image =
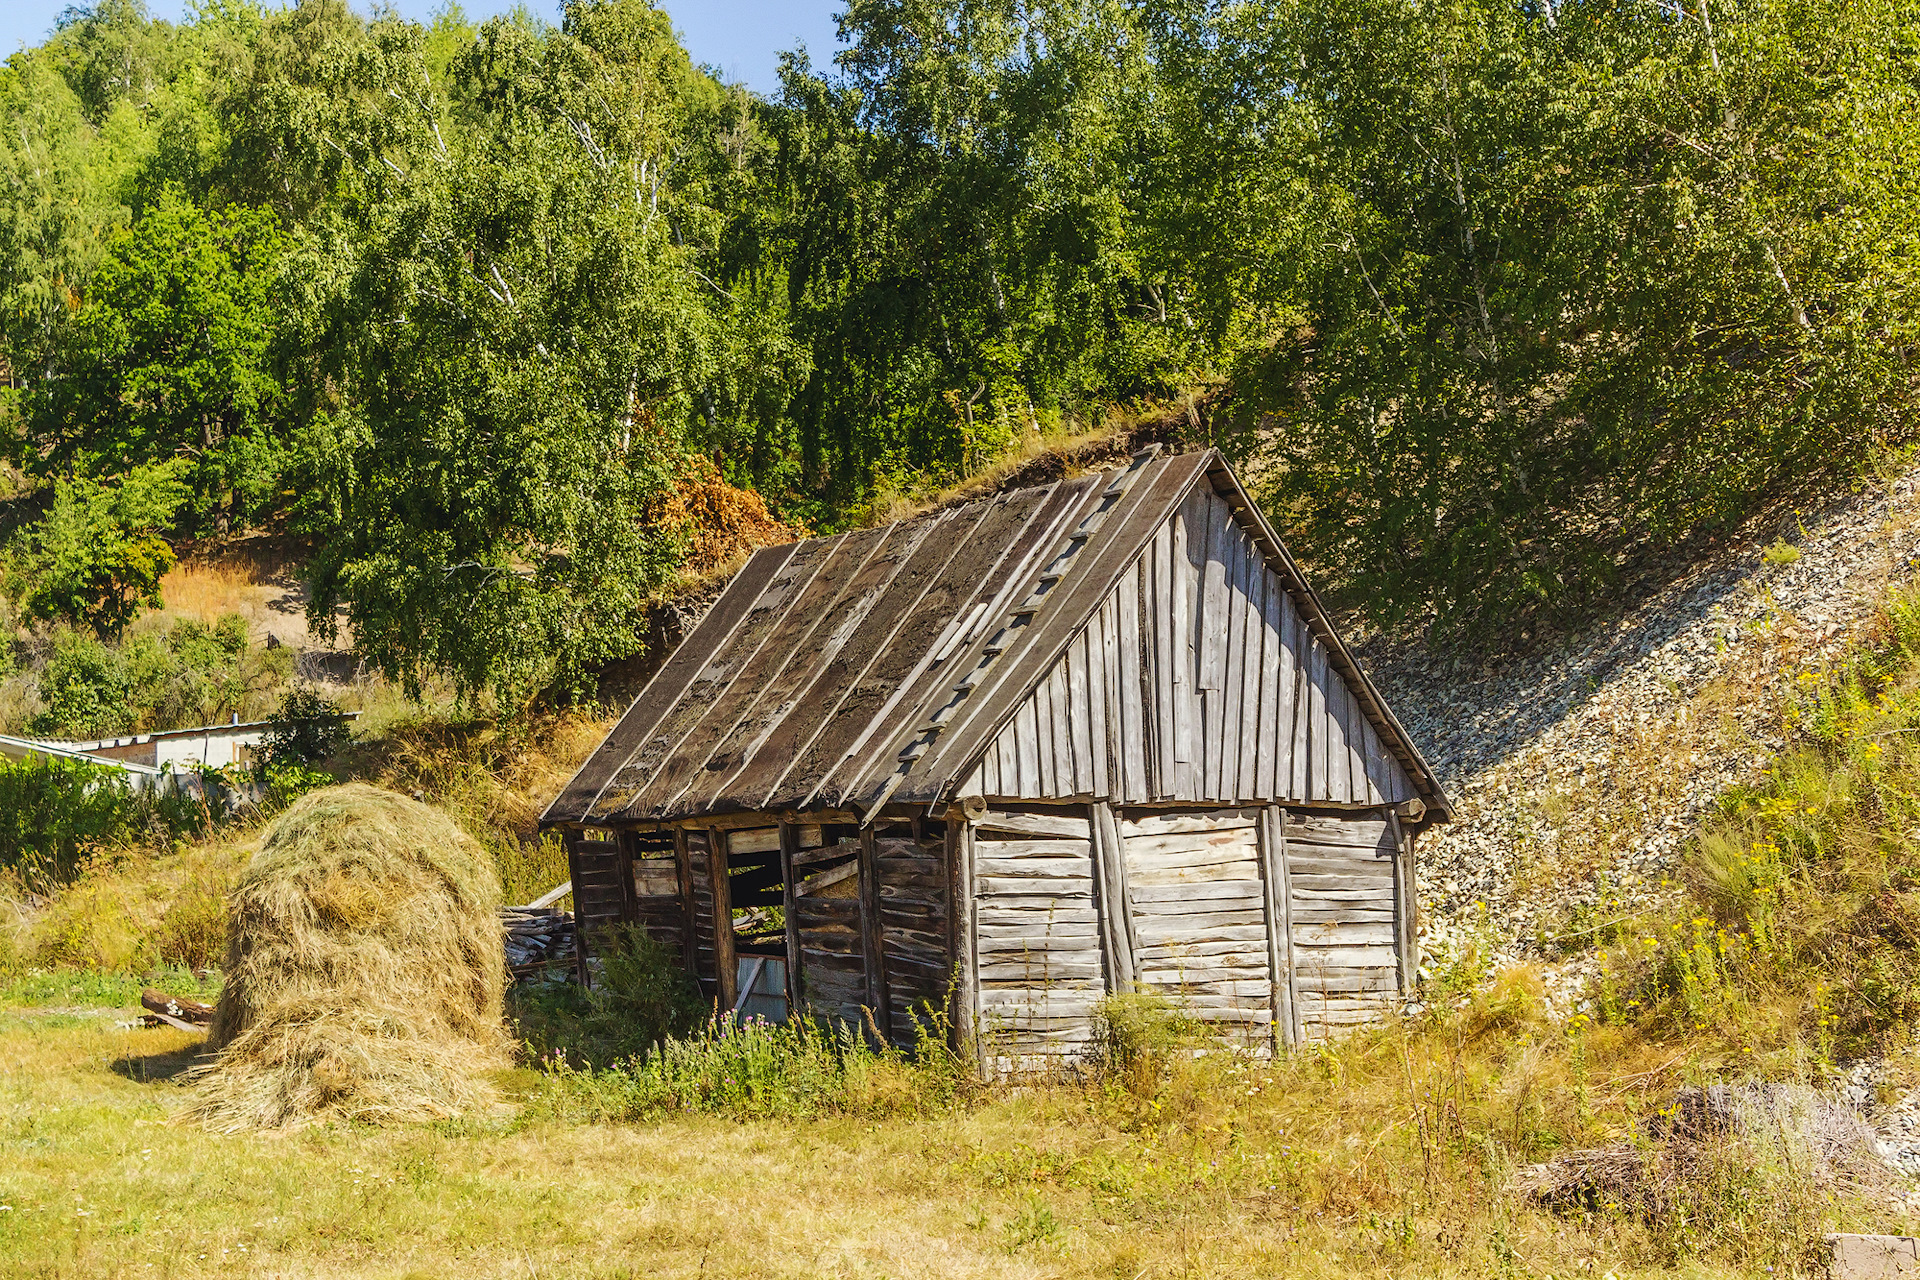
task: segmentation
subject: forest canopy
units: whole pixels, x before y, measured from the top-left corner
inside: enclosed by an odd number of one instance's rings
[[[785,522],[832,532],[886,491],[962,479],[1034,437],[1155,400],[1198,396],[1210,435],[1251,467],[1276,523],[1322,576],[1384,622],[1458,635],[1589,600],[1634,550],[1723,526],[1795,487],[1857,473],[1909,444],[1920,316],[1920,11],[1906,0],[1060,0],[848,0],[832,65],[788,55],[777,93],[760,97],[696,65],[649,0],[593,0],[471,24],[452,6],[428,25],[319,0],[279,8],[206,0],[180,25],[151,18],[136,0],[102,0],[0,67],[0,429],[31,491],[8,553],[33,611],[110,633],[149,599],[175,539],[271,525],[311,534],[314,619],[345,609],[361,654],[412,687],[433,672],[516,699],[636,649],[642,609],[689,553],[675,486],[714,473],[759,492]]]

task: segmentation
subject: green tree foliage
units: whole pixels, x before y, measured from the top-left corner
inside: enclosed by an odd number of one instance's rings
[[[160,581],[175,562],[175,554],[162,536],[188,494],[177,463],[135,468],[114,484],[82,477],[57,479],[52,506],[45,518],[25,532],[19,567],[23,613],[31,619],[63,621],[88,628],[101,637],[117,635],[142,609],[160,605]]]
[[[86,301],[65,330],[56,376],[39,384],[30,423],[38,464],[103,475],[180,458],[194,524],[262,513],[276,497],[285,435],[275,418],[285,399],[270,367],[276,312],[275,282],[285,244],[271,213],[234,206],[213,214],[169,199],[111,240],[106,258],[91,278]]]
[[[1057,424],[1097,422],[1113,405],[1207,390],[1205,428],[1256,466],[1267,505],[1316,570],[1386,621],[1483,632],[1593,599],[1640,549],[1723,527],[1794,487],[1828,482],[1911,440],[1920,244],[1920,16],[1900,0],[1623,0],[1295,0],[1229,6],[1192,0],[849,0],[833,67],[790,57],[777,96],[762,99],[695,69],[650,0],[576,0],[553,27],[523,14],[474,26],[450,9],[429,27],[320,0],[269,11],[210,3],[179,26],[151,20],[134,0],[105,0],[0,72],[0,341],[29,428],[14,451],[38,473],[110,479],[175,456],[188,460],[185,530],[287,519],[316,536],[314,622],[345,615],[366,658],[415,688],[432,672],[513,702],[635,648],[637,613],[683,552],[657,514],[694,453],[765,493],[784,516],[832,530],[903,477],[954,480]]]

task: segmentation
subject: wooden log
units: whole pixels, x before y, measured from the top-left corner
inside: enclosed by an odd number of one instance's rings
[[[1087,858],[1092,855],[1089,841],[1060,839],[1004,839],[982,838],[976,840],[977,859],[1039,858]]]
[[[867,1005],[872,1011],[882,1040],[891,1043],[892,1035],[886,972],[883,924],[880,919],[878,870],[876,855],[876,838],[871,828],[862,831],[859,858],[861,932],[868,977]]]
[[[1258,865],[1250,860],[1236,860],[1229,863],[1209,866],[1163,869],[1134,868],[1129,880],[1143,888],[1163,888],[1175,886],[1233,884],[1244,885],[1242,892],[1248,896],[1257,896],[1259,879]]]
[[[795,873],[795,858],[800,848],[800,831],[796,825],[783,822],[777,829],[781,859],[783,898],[784,939],[787,957],[786,976],[788,1007],[791,1012],[800,1009],[804,987],[801,963],[799,920],[796,904],[798,889]]]
[[[169,995],[152,988],[144,988],[140,998],[141,1005],[155,1015],[163,1018],[169,1025],[182,1026],[186,1029],[204,1030],[215,1014],[214,1006],[189,997]]]
[[[1131,846],[1138,840],[1185,834],[1230,832],[1253,827],[1257,823],[1260,809],[1226,808],[1200,812],[1188,811],[1140,815],[1120,820],[1120,830]]]
[[[1119,834],[1119,826],[1111,807],[1103,801],[1089,806],[1089,820],[1093,832],[1100,891],[1098,905],[1102,946],[1107,958],[1107,988],[1111,991],[1129,991],[1134,985],[1139,941],[1134,919],[1134,909],[1124,843]]]
[[[1092,860],[1084,857],[1042,857],[1004,858],[991,855],[999,851],[994,845],[982,846],[981,855],[976,861],[976,869],[979,874],[992,877],[1015,876],[1091,879],[1093,872]]]
[[[708,832],[708,864],[711,889],[717,995],[722,1011],[732,1009],[737,1001],[737,969],[731,900],[731,889],[724,832],[715,827]]]
[[[1419,963],[1416,918],[1418,898],[1415,889],[1415,868],[1408,841],[1402,831],[1397,813],[1389,807],[1385,812],[1389,832],[1395,847],[1394,907],[1396,915],[1396,945],[1401,994],[1411,996],[1415,988]]]

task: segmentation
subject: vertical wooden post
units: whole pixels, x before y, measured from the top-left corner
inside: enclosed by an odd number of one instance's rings
[[[1401,996],[1411,996],[1416,986],[1419,960],[1416,923],[1418,906],[1411,842],[1403,832],[1396,808],[1388,807],[1383,811],[1394,843],[1394,909],[1396,929],[1395,946]]]
[[[956,1052],[962,1052],[972,1034],[972,993],[974,985],[973,931],[971,924],[971,883],[965,867],[966,822],[963,809],[957,804],[950,807],[945,816],[943,837],[947,914],[946,942],[951,971],[949,998],[949,1045]]]
[[[623,830],[614,835],[617,842],[616,872],[620,886],[620,920],[624,923],[634,923],[639,919],[638,897],[634,879],[634,847],[636,843],[633,832]]]
[[[1266,912],[1272,1008],[1276,1032],[1281,1042],[1292,1046],[1301,1040],[1292,948],[1291,893],[1287,862],[1284,809],[1278,805],[1263,808],[1259,828],[1260,861],[1266,893]]]
[[[986,1045],[982,1027],[979,986],[977,907],[974,890],[975,845],[972,823],[957,806],[950,814],[949,822],[957,828],[957,882],[954,887],[953,909],[959,915],[958,932],[959,943],[957,964],[960,982],[959,1001],[962,1021],[957,1019],[956,1034],[971,1043],[979,1075],[983,1080],[987,1077]]]
[[[1136,986],[1138,942],[1127,878],[1124,844],[1115,814],[1105,801],[1088,805],[1091,845],[1097,880],[1101,938],[1107,959],[1108,990],[1112,992],[1130,991]]]
[[[577,845],[581,834],[572,830],[563,833],[563,847],[567,854],[570,882],[576,886],[574,893],[574,939],[576,978],[583,990],[590,987],[590,975],[587,966],[586,932],[584,928],[584,913],[581,909],[583,894],[578,886],[584,885]]]
[[[799,833],[796,824],[782,821],[779,826],[785,939],[787,962],[787,994],[789,1019],[798,1018],[802,1009],[799,929],[796,910],[796,889],[795,858],[798,848]]]
[[[737,968],[725,832],[718,828],[708,828],[709,870],[712,889],[715,942],[716,987],[721,1013],[731,1011],[737,999]]]
[[[697,947],[697,926],[698,910],[691,855],[687,832],[684,828],[674,827],[674,845],[679,896],[681,900],[684,962],[686,971],[697,983],[699,979]]]
[[[883,1042],[892,1043],[890,1005],[884,951],[884,932],[880,911],[880,892],[877,861],[877,839],[872,826],[861,829],[858,858],[858,877],[862,946],[868,999],[874,1023]]]

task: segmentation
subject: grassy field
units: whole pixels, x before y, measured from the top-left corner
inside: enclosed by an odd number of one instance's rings
[[[1829,1225],[1898,1226],[1873,1208],[1834,1200],[1762,1171],[1729,1193],[1712,1222],[1646,1224],[1616,1213],[1569,1220],[1527,1205],[1503,1190],[1517,1161],[1624,1132],[1696,1064],[1613,1028],[1572,1037],[1544,1024],[1522,981],[1442,1023],[1389,1029],[1271,1063],[1175,1056],[1102,1080],[983,1092],[930,1115],[878,1105],[863,1113],[752,1121],[690,1114],[636,1123],[586,1123],[567,1082],[522,1069],[500,1080],[505,1101],[494,1115],[436,1126],[387,1130],[333,1126],[282,1134],[217,1136],[170,1122],[187,1098],[178,1074],[192,1062],[193,1035],[129,1027],[131,986],[42,978],[7,990],[0,1016],[0,1270],[11,1276],[450,1276],[1006,1277],[1705,1276],[1801,1274],[1810,1233]]]

